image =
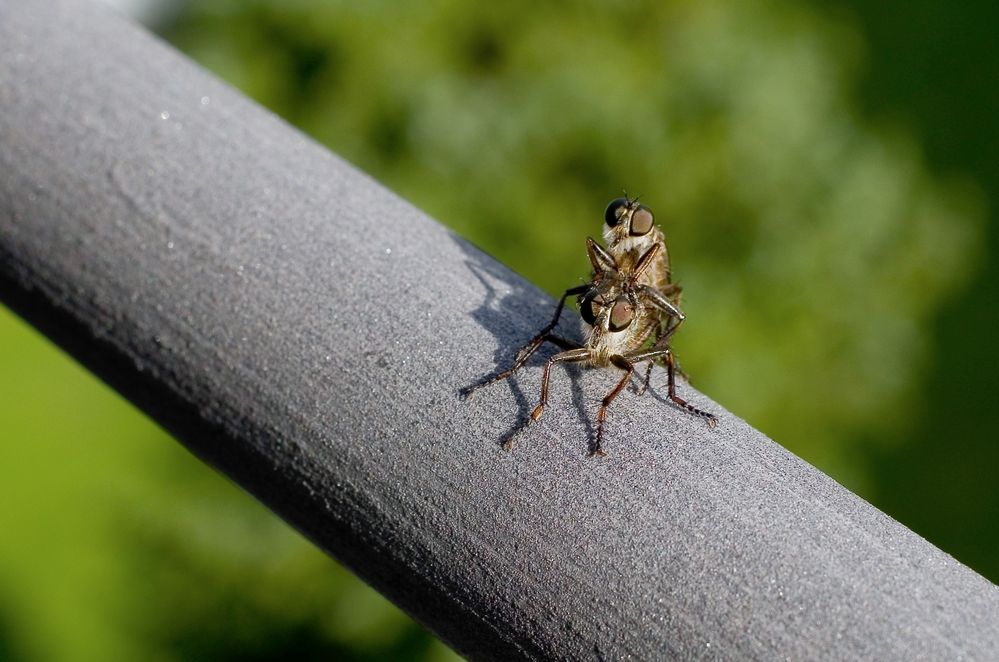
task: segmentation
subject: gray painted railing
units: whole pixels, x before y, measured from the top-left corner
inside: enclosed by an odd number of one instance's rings
[[[616,377],[598,370],[557,372],[546,418],[528,430],[512,453],[498,443],[531,410],[540,378],[536,364],[510,384],[497,384],[466,403],[456,393],[509,358],[549,316],[553,302],[534,287],[139,29],[80,0],[0,0],[0,298],[153,417],[200,457],[218,468],[466,655],[474,658],[999,659],[999,594],[996,587],[687,387],[683,393],[721,416],[716,431],[658,398],[625,392],[610,413],[603,460],[585,456],[596,402]]]

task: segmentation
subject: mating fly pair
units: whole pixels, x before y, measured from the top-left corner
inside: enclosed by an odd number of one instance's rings
[[[540,400],[518,432],[540,418],[547,403],[550,372],[554,364],[571,362],[600,367],[614,366],[626,373],[604,397],[598,412],[595,443],[591,455],[604,455],[602,448],[603,427],[607,409],[632,378],[637,364],[648,361],[648,367],[639,396],[648,388],[653,363],[660,360],[668,371],[668,398],[691,414],[704,418],[712,428],[717,420],[713,415],[694,407],[677,395],[675,385],[676,363],[668,342],[685,318],[678,306],[681,288],[671,282],[670,262],[663,234],[655,224],[651,210],[634,199],[622,198],[611,202],[605,213],[604,237],[607,244],[606,250],[591,238],[587,238],[587,253],[593,269],[592,282],[564,291],[552,320],[520,350],[510,368],[464,390],[466,397],[479,388],[509,378],[547,341],[564,350],[548,359],[543,371]],[[585,324],[586,341],[583,346],[554,334],[566,300],[570,296],[578,297],[579,310]],[[512,437],[504,442],[505,449],[512,446]]]

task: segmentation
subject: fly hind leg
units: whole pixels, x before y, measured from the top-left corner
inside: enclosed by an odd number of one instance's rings
[[[705,419],[709,427],[714,428],[717,424],[717,418],[712,414],[697,408],[690,404],[676,393],[675,380],[676,366],[675,357],[670,351],[664,358],[667,367],[668,379],[668,397],[676,404],[690,413],[694,415]]]
[[[590,350],[583,348],[574,348],[551,357],[546,364],[543,372],[540,397],[539,403],[534,408],[529,418],[503,442],[503,448],[507,450],[512,449],[516,435],[528,427],[531,423],[536,422],[541,418],[548,399],[548,395],[550,372],[553,365],[562,362],[581,362],[590,359]]]
[[[667,323],[661,324],[657,330],[656,339],[650,350],[656,352],[664,352],[673,357],[674,371],[685,380],[689,383],[690,381],[689,377],[682,368],[669,347],[669,340],[676,330],[682,320],[678,320],[674,317],[670,317]],[[637,390],[637,395],[641,396],[646,392],[649,387],[655,360],[650,360],[647,366],[643,380],[642,386]],[[669,369],[664,358],[663,364]]]
[[[717,419],[713,414],[694,407],[677,394],[675,383],[676,365],[674,355],[669,348],[654,348],[650,350],[638,352],[627,355],[627,359],[635,363],[646,361],[654,363],[657,359],[662,360],[667,369],[668,379],[668,397],[675,404],[691,414],[705,419],[708,425],[713,428],[717,425]]]
[[[460,390],[460,395],[467,399],[477,390],[507,378],[521,368],[526,362],[541,346],[546,341],[551,342],[564,350],[577,349],[579,345],[564,339],[551,333],[557,325],[567,297],[583,293],[591,286],[583,285],[565,291],[559,301],[552,319],[541,331],[518,351],[513,364],[510,368]]]

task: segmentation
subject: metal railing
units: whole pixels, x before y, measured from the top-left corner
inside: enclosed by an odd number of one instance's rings
[[[456,393],[504,362],[547,319],[553,302],[540,291],[138,28],[80,0],[0,0],[0,298],[159,422],[197,455],[218,468],[460,651],[472,658],[994,659],[999,656],[999,592],[996,587],[722,409],[715,431],[656,397],[624,394],[610,414],[603,459],[586,457],[595,405],[611,379],[599,370],[558,374],[545,418],[526,432],[512,453],[498,443],[531,410],[540,376],[537,366],[464,402]],[[684,392],[703,406],[706,398],[687,388]]]

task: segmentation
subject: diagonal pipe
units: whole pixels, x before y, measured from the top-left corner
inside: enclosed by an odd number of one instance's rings
[[[606,459],[585,457],[595,403],[614,378],[597,370],[557,377],[546,418],[527,432],[515,452],[502,452],[497,443],[530,411],[539,383],[538,367],[465,403],[456,392],[492,370],[547,320],[553,302],[540,291],[141,30],[82,0],[0,0],[0,298],[175,435],[192,452],[219,469],[470,658],[991,659],[999,658],[999,591],[987,581],[724,411],[716,431],[654,397],[623,395],[609,416]],[[722,411],[688,388],[694,403]]]

